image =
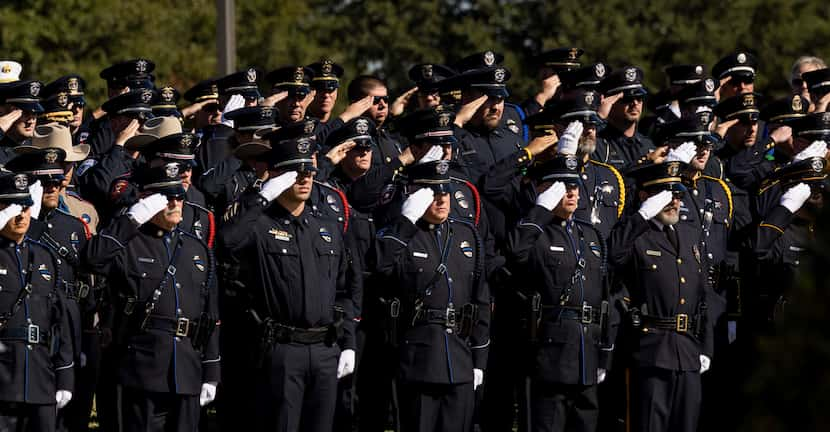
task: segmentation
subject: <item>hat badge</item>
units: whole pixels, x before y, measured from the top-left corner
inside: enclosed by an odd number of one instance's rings
[[[753,94],[745,94],[743,98],[743,106],[746,107],[755,105],[755,101],[754,96]]]
[[[830,122],[830,112],[826,112],[822,113],[822,121],[825,122]]]
[[[301,67],[297,67],[294,73],[294,81],[298,83],[302,82],[304,78],[305,74],[303,68]]]
[[[565,165],[568,170],[574,170],[578,167],[578,162],[576,158],[572,156],[567,156],[565,161]]]
[[[800,95],[794,95],[791,102],[791,107],[794,112],[798,112],[802,111],[803,107],[802,99],[801,99]]]
[[[695,68],[695,72],[698,76],[699,75],[703,73],[703,67],[701,65],[697,65]]]
[[[679,174],[680,170],[680,166],[679,162],[669,162],[667,168],[667,173],[671,176],[676,176]]]
[[[451,114],[449,113],[440,113],[438,117],[438,125],[441,127],[448,127],[450,123]]]
[[[28,187],[28,177],[24,174],[19,174],[14,177],[14,183],[17,190],[26,190]]]
[[[304,134],[308,135],[313,133],[315,125],[314,121],[309,120],[305,122],[304,127]]]
[[[67,83],[67,87],[70,91],[74,93],[79,91],[79,82],[77,78],[73,77],[68,79]]]
[[[824,169],[824,159],[822,158],[818,157],[813,159],[811,163],[811,167],[814,172],[819,173],[823,171]]]
[[[444,175],[448,172],[449,168],[449,162],[445,160],[440,160],[436,165],[436,173],[440,175]]]
[[[355,123],[355,130],[359,135],[363,135],[367,133],[369,128],[368,121],[364,119],[358,119]]]
[[[150,90],[146,90],[142,92],[141,97],[141,101],[145,104],[149,104],[152,99],[152,93]]]
[[[260,113],[260,118],[263,119],[267,119],[273,117],[273,109],[270,107],[262,107]]]
[[[715,84],[713,79],[709,78],[707,78],[704,82],[704,86],[706,91],[712,93],[710,92],[714,92],[715,88]]]
[[[181,136],[180,143],[182,147],[186,147],[188,148],[191,146],[192,142],[192,136],[188,134],[186,134]]]
[[[636,80],[637,76],[637,72],[636,69],[632,68],[628,68],[625,72],[625,77],[626,81],[632,82]]]
[[[219,93],[218,92],[218,88],[217,84],[211,84],[210,88],[210,92],[213,94]]]
[[[178,177],[179,173],[179,167],[178,163],[169,163],[165,165],[165,173],[168,178],[172,179]]]
[[[11,66],[7,64],[3,64],[2,67],[2,69],[0,69],[0,72],[5,73],[10,73],[11,71]]]
[[[67,93],[63,92],[61,92],[57,94],[56,100],[57,104],[62,107],[66,107],[68,104],[68,97]]]
[[[421,70],[421,74],[424,79],[431,79],[433,76],[433,65],[429,64],[426,64],[422,66]]]
[[[53,150],[50,150],[45,153],[44,158],[45,162],[49,164],[52,164],[56,162],[58,158],[58,156],[57,152]]]
[[[571,48],[568,53],[568,56],[569,60],[574,60],[577,58],[578,50],[577,48]]]
[[[586,105],[592,105],[595,99],[594,93],[590,92],[587,92],[584,97],[584,101]]]
[[[746,55],[743,53],[739,53],[736,59],[739,64],[743,64],[746,63],[747,59]]]
[[[327,59],[326,59],[322,61],[322,65],[321,69],[323,74],[328,75],[332,73],[332,61]]]
[[[174,98],[174,92],[172,87],[164,87],[161,92],[161,98],[163,102],[168,103],[172,103]]]
[[[503,68],[499,68],[495,70],[494,75],[494,80],[499,83],[503,82],[505,78],[505,71]]]
[[[29,89],[30,91],[31,96],[36,97],[38,96],[41,89],[41,83],[39,82],[32,82]]]
[[[495,54],[491,51],[486,51],[483,56],[483,60],[486,66],[492,66],[495,62]]]
[[[146,72],[147,67],[149,63],[145,60],[141,59],[136,62],[136,70],[138,73],[142,73]]]
[[[703,111],[698,114],[698,119],[702,127],[708,127],[708,126],[711,121],[711,117],[712,113],[708,111]]]
[[[256,82],[257,76],[256,70],[253,68],[249,68],[246,73],[246,77],[249,83],[251,83]]]
[[[596,76],[599,78],[605,77],[604,76],[606,72],[605,67],[603,63],[598,63],[594,66],[594,71]]]
[[[297,142],[297,151],[301,154],[305,154],[309,153],[310,148],[311,144],[309,139],[307,138],[302,138],[304,139],[299,139]]]

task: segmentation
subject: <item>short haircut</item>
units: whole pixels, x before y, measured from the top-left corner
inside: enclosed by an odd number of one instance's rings
[[[822,69],[827,67],[826,63],[821,58],[814,56],[801,56],[794,62],[791,71],[791,80],[800,77],[799,71],[803,65],[815,65],[818,69]]]
[[[347,90],[347,95],[350,102],[354,102],[368,96],[369,92],[378,87],[388,88],[384,80],[374,75],[360,75],[352,80],[349,84]]]

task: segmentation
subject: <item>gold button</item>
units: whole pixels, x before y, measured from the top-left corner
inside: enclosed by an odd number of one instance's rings
[[[680,278],[680,282],[683,283],[687,282],[686,281],[685,278],[681,276]]]
[[[678,264],[682,264],[682,259],[678,258],[677,261]]]
[[[645,333],[648,333],[649,331],[649,329],[647,328],[643,328],[643,330],[641,330]]]
[[[657,268],[656,264],[652,264],[651,268],[653,269],[657,269]]]
[[[683,305],[687,302],[686,301],[685,298],[681,298],[680,300],[680,304]]]

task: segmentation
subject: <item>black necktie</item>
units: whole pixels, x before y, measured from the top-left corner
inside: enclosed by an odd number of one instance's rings
[[[675,253],[679,253],[679,241],[678,236],[676,230],[672,226],[667,225],[663,228],[669,241],[674,249]]]

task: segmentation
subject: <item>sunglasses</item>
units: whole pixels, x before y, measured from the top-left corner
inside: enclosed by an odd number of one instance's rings
[[[737,83],[748,84],[753,84],[755,79],[751,77],[747,77],[743,76],[744,77],[733,76],[731,80],[730,79],[730,83],[739,84]]]
[[[373,101],[373,105],[377,105],[382,101],[386,104],[388,104],[389,100],[389,97],[387,96],[374,96]]]

